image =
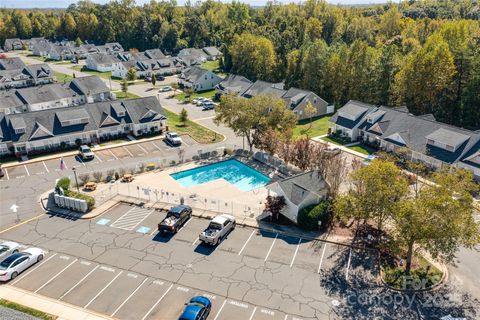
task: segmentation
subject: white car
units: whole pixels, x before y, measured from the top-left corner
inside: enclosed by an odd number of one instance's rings
[[[43,250],[39,248],[30,248],[23,251],[12,254],[5,259],[0,263],[0,281],[7,281],[15,279],[18,275],[36,263],[44,259],[45,254]]]
[[[172,87],[170,86],[165,86],[161,88],[160,87],[159,92],[167,92],[172,91]]]
[[[90,160],[94,159],[94,154],[92,150],[86,145],[81,145],[79,149],[79,154],[83,161],[84,160]]]
[[[20,245],[17,243],[9,241],[6,241],[0,244],[0,262],[10,255],[19,251],[19,249]]]
[[[165,138],[166,142],[172,145],[177,146],[175,145],[180,145],[182,144],[182,140],[178,134],[174,132],[168,132],[165,136]]]

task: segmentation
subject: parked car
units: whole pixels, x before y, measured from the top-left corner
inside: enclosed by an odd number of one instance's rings
[[[1,165],[0,166],[0,177],[3,177],[4,176],[4,172]]]
[[[166,142],[172,145],[177,146],[182,144],[182,140],[180,136],[177,133],[173,132],[168,132],[167,134],[166,132],[165,138]]]
[[[234,230],[236,223],[235,219],[232,215],[223,214],[222,215],[214,217],[207,228],[199,235],[199,240],[206,244],[212,245],[216,245],[220,243],[230,232]]]
[[[79,154],[82,160],[91,160],[94,158],[94,154],[92,150],[86,145],[82,145],[79,150]]]
[[[170,86],[165,86],[161,88],[160,87],[159,92],[167,92],[172,91],[172,87]]]
[[[120,181],[124,182],[128,182],[126,183],[133,181],[134,179],[132,174],[125,174],[122,178],[123,179]]]
[[[183,312],[178,320],[203,320],[207,319],[207,318],[210,313],[212,304],[210,300],[203,296],[196,296],[191,298],[189,302],[184,305],[186,305]]]
[[[159,81],[164,81],[165,79],[165,77],[161,76],[156,76],[156,80]]]
[[[0,262],[10,255],[19,251],[19,244],[14,242],[8,241],[6,241],[0,244]]]
[[[180,206],[173,207],[169,210],[166,216],[158,225],[158,231],[162,233],[167,232],[176,233],[180,227],[186,223],[190,219],[192,215],[192,210],[190,206],[184,205],[178,205]]]
[[[217,105],[215,103],[211,102],[206,102],[208,103],[204,103],[203,106],[202,111],[213,110]]]
[[[145,82],[152,82],[152,78],[150,76],[146,76],[144,79]]]
[[[7,281],[15,279],[18,275],[36,263],[42,261],[45,255],[43,250],[39,248],[30,248],[23,251],[12,254],[5,259],[0,263],[0,281]]]

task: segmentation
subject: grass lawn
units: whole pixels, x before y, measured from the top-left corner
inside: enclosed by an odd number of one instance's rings
[[[321,138],[322,140],[339,145],[344,145],[350,143],[352,143],[351,142],[343,140],[339,138],[335,137],[330,137],[326,136],[326,137]]]
[[[57,317],[37,310],[28,307],[12,302],[2,299],[0,299],[0,305],[7,308],[19,311],[20,312],[45,320],[52,320],[57,319]]]
[[[27,54],[29,55],[26,55],[26,57],[41,61],[41,62],[45,62],[51,60],[46,57],[44,57],[36,56],[31,54]]]
[[[138,98],[141,97],[137,95],[130,92],[127,92],[126,94],[122,91],[114,91],[115,95],[116,95],[117,99],[129,99]]]
[[[57,82],[62,83],[70,81],[73,79],[73,76],[65,74],[58,72],[56,72],[54,73],[57,80]]]
[[[77,66],[72,67],[71,69],[85,73],[98,76],[108,80],[115,80],[114,78],[112,79],[112,73],[110,72],[99,72],[94,70],[90,70],[84,66],[77,65]]]
[[[355,146],[349,147],[349,148],[355,151],[362,153],[366,155],[369,155],[375,153],[377,150],[369,146],[362,144],[360,144]]]
[[[218,60],[215,60],[211,61],[207,61],[201,64],[201,66],[202,68],[207,70],[214,71],[220,68],[220,61]]]
[[[213,99],[215,95],[216,91],[214,90],[211,90],[202,92],[196,93],[194,93],[191,97],[192,100],[196,98],[201,97]],[[182,93],[175,95],[175,98],[180,101],[184,101],[186,100],[185,95],[183,92]]]
[[[167,124],[170,131],[174,131],[180,134],[188,134],[194,139],[198,142],[203,144],[219,142],[223,140],[224,136],[211,130],[192,121],[188,120],[184,127],[179,120],[179,115],[168,110],[164,109],[166,113],[167,117]]]
[[[328,129],[331,125],[330,121],[329,123],[330,116],[324,116],[318,117],[313,119],[311,128],[309,131],[310,120],[303,120],[299,121],[294,129],[293,134],[294,139],[297,139],[303,136],[307,136],[312,137],[323,135],[328,133]]]

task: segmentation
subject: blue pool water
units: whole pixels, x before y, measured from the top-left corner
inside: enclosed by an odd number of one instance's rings
[[[224,179],[235,186],[242,191],[247,192],[259,187],[266,185],[270,179],[261,173],[237,160],[225,160],[217,163],[199,167],[171,174],[170,176],[185,187],[189,187],[201,184],[218,179]]]

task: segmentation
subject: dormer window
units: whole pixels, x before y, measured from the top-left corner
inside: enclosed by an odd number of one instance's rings
[[[427,139],[427,144],[431,145],[435,145],[435,141],[431,139]]]
[[[15,133],[17,134],[21,134],[25,133],[26,129],[24,128],[17,128],[16,130],[15,128]]]

